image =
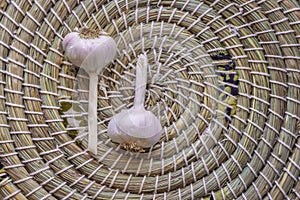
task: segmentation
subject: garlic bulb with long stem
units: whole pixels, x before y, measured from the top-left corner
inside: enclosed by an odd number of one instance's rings
[[[144,148],[150,147],[159,141],[162,133],[162,127],[158,118],[154,114],[149,111],[146,111],[144,107],[145,96],[147,80],[147,75],[148,61],[146,55],[139,55],[136,68],[136,79],[135,94],[134,103],[133,107],[127,110],[123,110],[112,118],[108,126],[108,135],[113,141],[134,149],[139,148],[143,149]]]
[[[98,91],[97,89],[98,81],[98,75],[104,68],[108,64],[112,61],[115,56],[117,48],[115,41],[103,31],[99,31],[93,30],[86,28],[82,28],[77,32],[73,32],[66,35],[63,41],[63,47],[69,60],[75,65],[80,67],[88,73],[90,78],[89,83],[89,94],[88,117],[88,129],[89,133],[88,142],[88,150],[93,153],[97,154],[97,104]]]

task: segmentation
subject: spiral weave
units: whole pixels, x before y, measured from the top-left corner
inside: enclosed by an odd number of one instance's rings
[[[0,176],[0,199],[129,199],[250,199],[300,199],[300,43],[300,2],[294,0],[94,0],[1,0],[0,5]],[[88,75],[68,61],[61,46],[64,35],[81,27],[87,27],[97,30],[103,29],[116,40],[118,48],[116,59],[99,75],[98,116],[98,155],[87,152],[87,139]],[[162,137],[156,145],[143,151],[133,152],[110,140],[106,133],[109,120],[117,113],[132,106],[134,95],[135,68],[138,54],[147,54],[150,65],[145,104],[147,109],[159,117],[164,130]]]

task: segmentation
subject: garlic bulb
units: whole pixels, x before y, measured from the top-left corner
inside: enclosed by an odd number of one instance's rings
[[[88,129],[89,133],[88,144],[88,150],[93,153],[97,155],[97,102],[98,92],[97,87],[98,79],[98,75],[103,69],[103,68],[113,60],[116,54],[117,46],[114,40],[110,37],[104,31],[100,31],[92,30],[87,28],[83,28],[76,32],[72,32],[66,35],[63,41],[63,49],[65,50],[67,58],[75,65],[80,67],[88,73],[90,78],[89,83],[89,95],[88,118]]]
[[[63,41],[63,49],[66,51],[66,55],[73,64],[82,68],[88,73],[94,73],[98,74],[104,67],[112,61],[115,56],[117,47],[114,39],[109,36],[106,32],[93,30],[87,28],[83,28],[76,32],[72,32],[66,35]]]
[[[154,114],[149,111],[146,111],[144,107],[145,96],[147,79],[147,73],[148,61],[146,56],[140,55],[138,58],[136,69],[136,79],[135,94],[134,103],[133,107],[127,110],[123,110],[119,113],[114,116],[109,123],[108,128],[108,134],[112,141],[135,148],[136,147],[143,148],[150,147],[159,141],[162,134],[162,127],[158,118]]]

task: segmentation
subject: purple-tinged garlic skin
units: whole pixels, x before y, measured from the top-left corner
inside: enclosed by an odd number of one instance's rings
[[[160,122],[154,114],[144,109],[140,109],[131,108],[131,109],[122,111],[113,117],[109,124],[108,129],[108,134],[112,141],[122,144],[128,144],[132,143],[139,147],[147,148],[152,146],[158,142],[162,134],[162,128]]]
[[[75,65],[81,67],[88,73],[98,73],[113,60],[116,53],[117,46],[113,38],[109,36],[105,35],[100,35],[95,38],[82,38],[78,32],[71,32],[64,37],[63,44],[63,49],[65,50],[67,58]]]

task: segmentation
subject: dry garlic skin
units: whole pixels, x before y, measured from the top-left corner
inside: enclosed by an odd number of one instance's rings
[[[116,115],[114,117],[110,122],[108,128],[108,136],[113,140],[111,141],[117,142],[121,144],[129,144],[133,143],[137,146],[147,148],[152,146],[159,141],[162,134],[162,128],[160,122],[156,116],[149,111],[144,110],[146,109],[139,110],[132,108],[131,109],[122,111]]]
[[[95,38],[81,38],[80,33],[74,32],[67,34],[63,42],[63,47],[66,53],[67,58],[71,61],[74,65],[82,67],[87,73],[99,73],[101,69],[111,62],[115,55],[117,47],[114,39],[108,36],[104,35],[100,35]]]

